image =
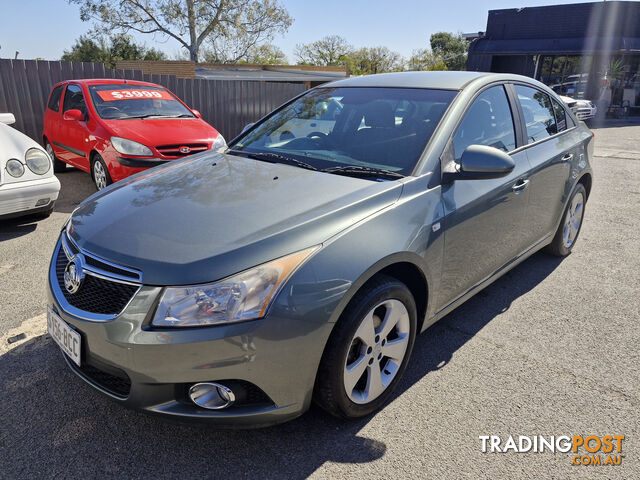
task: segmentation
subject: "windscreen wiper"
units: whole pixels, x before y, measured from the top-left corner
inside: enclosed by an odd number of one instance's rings
[[[403,178],[404,175],[389,170],[363,166],[353,165],[346,166],[331,167],[321,170],[322,172],[343,175],[362,177],[369,177],[373,176],[381,178],[394,179]]]
[[[231,149],[225,153],[242,156],[253,159],[271,162],[291,164],[292,165],[311,170],[318,170],[317,168],[309,164],[291,157],[271,152],[249,152],[241,150],[235,150]]]
[[[123,119],[140,119],[155,118],[162,119],[179,118],[187,114],[182,114],[178,116],[172,115],[150,114],[147,114],[143,115],[123,117],[121,118]],[[190,114],[189,117],[191,117]]]

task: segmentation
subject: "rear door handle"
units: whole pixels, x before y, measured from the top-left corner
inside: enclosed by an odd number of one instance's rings
[[[573,154],[567,154],[563,156],[561,160],[563,161],[561,162],[567,162],[573,159]]]
[[[512,190],[517,194],[521,193],[528,185],[530,181],[529,179],[520,179],[512,186]]]

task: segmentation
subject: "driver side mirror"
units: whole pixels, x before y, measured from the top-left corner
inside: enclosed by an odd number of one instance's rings
[[[500,178],[505,176],[512,172],[515,167],[515,163],[508,154],[496,148],[483,145],[470,145],[463,151],[460,161],[459,169],[454,172],[443,172],[443,183],[448,183],[457,180],[486,179]]]
[[[201,113],[197,110],[193,109],[191,110],[192,112],[197,118],[201,119],[202,117]]]
[[[77,109],[71,109],[66,111],[65,111],[63,115],[63,120],[72,121],[72,120],[79,121],[84,121],[85,119],[85,114],[83,114],[81,110]]]

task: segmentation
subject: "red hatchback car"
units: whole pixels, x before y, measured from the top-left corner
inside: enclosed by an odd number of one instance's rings
[[[44,117],[43,144],[54,162],[54,171],[61,172],[69,164],[90,173],[98,190],[114,182],[145,169],[154,166],[195,153],[211,149],[218,150],[227,147],[224,138],[212,127],[202,119],[198,111],[191,109],[176,96],[162,86],[144,82],[116,79],[90,79],[65,81],[54,86],[50,94]]]

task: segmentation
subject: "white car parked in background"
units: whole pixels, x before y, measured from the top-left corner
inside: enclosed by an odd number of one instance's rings
[[[566,96],[560,95],[560,97],[565,104],[571,109],[579,120],[587,120],[595,117],[597,113],[597,106],[592,102],[588,100],[582,99],[576,99]]]
[[[30,138],[7,125],[15,123],[15,116],[10,113],[0,113],[0,220],[28,214],[37,213],[48,215],[52,212],[60,190],[60,183],[53,173],[53,166],[50,158],[43,148]]]

